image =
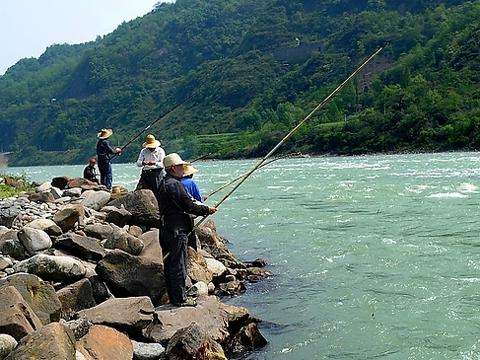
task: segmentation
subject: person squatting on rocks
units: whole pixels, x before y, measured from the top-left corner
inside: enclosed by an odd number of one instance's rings
[[[143,144],[143,148],[140,152],[138,159],[136,163],[138,167],[142,167],[142,171],[140,179],[136,189],[150,189],[155,193],[161,180],[165,174],[163,167],[163,160],[165,157],[165,152],[161,146],[160,141],[156,140],[154,135],[147,135],[146,140]]]
[[[194,202],[185,190],[180,181],[184,176],[184,165],[188,165],[178,154],[172,153],[164,158],[163,163],[167,174],[161,181],[157,191],[157,196],[159,203],[161,219],[160,236],[160,244],[162,249],[163,255],[165,277],[168,295],[172,304],[178,306],[196,306],[196,301],[186,296],[187,258],[188,235],[193,229],[193,223],[191,215],[204,216],[215,213],[216,209]]]
[[[88,180],[96,183],[99,184],[99,181],[97,175],[96,167],[97,162],[95,157],[93,157],[89,159],[89,165],[86,166],[83,173],[83,177]]]
[[[98,166],[100,174],[100,183],[110,189],[112,188],[112,183],[113,179],[112,175],[111,158],[112,155],[121,153],[121,149],[112,147],[107,139],[113,134],[113,129],[102,129],[98,134],[98,139],[96,150],[97,150]]]

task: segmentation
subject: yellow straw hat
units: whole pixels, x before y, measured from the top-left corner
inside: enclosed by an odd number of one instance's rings
[[[184,167],[184,176],[190,176],[195,174],[198,173],[199,170],[194,167],[190,164],[185,164]]]
[[[150,134],[148,136],[147,134],[146,140],[143,144],[143,147],[146,148],[156,148],[160,146],[161,145],[160,141],[156,140],[154,135]]]
[[[101,139],[106,139],[110,137],[113,133],[113,130],[111,129],[102,129],[97,135],[98,138]]]
[[[173,153],[168,155],[163,159],[163,164],[165,169],[167,169],[173,166],[182,165],[188,165],[188,163],[183,160],[177,153]]]

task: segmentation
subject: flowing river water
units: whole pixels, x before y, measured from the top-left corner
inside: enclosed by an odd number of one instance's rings
[[[246,261],[261,257],[269,259],[274,277],[249,287],[246,294],[228,301],[250,308],[254,314],[265,320],[261,328],[271,344],[261,351],[246,356],[250,359],[480,359],[480,191],[480,155],[475,153],[446,153],[438,154],[350,157],[328,157],[282,160],[259,172],[244,184],[222,208],[215,217],[219,231],[230,240],[233,251]],[[199,173],[197,179],[205,193],[250,168],[254,160],[198,162]],[[32,180],[44,181],[58,175],[79,176],[82,170],[80,166],[10,168],[9,170],[27,174]],[[114,165],[114,182],[134,188],[139,171],[133,164]]]

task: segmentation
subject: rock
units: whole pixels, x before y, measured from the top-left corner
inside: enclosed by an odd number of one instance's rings
[[[123,207],[132,214],[132,223],[139,225],[155,225],[159,220],[159,212],[158,203],[152,191],[150,190],[142,189],[129,193],[110,202],[109,205],[114,206],[119,208]]]
[[[7,228],[11,228],[15,219],[20,215],[21,211],[21,209],[15,206],[11,206],[5,207],[1,206],[3,207],[0,207],[0,225],[2,226],[6,226]]]
[[[268,264],[268,260],[260,258],[259,258],[247,263],[248,266],[253,267],[262,268],[267,266]]]
[[[31,202],[42,203],[49,203],[54,201],[55,199],[51,193],[49,192],[36,192],[38,193],[34,193],[28,196],[28,198]]]
[[[197,307],[174,307],[167,305],[157,308],[156,314],[158,319],[144,330],[144,336],[152,341],[161,343],[166,341],[172,337],[178,330],[188,327],[192,322],[196,322],[204,332],[209,334],[216,341],[223,341],[228,335],[228,325],[229,313],[233,312],[233,308],[229,308],[223,304],[214,296],[211,296],[203,298],[199,298]]]
[[[201,281],[200,281],[196,283],[188,290],[188,296],[194,297],[205,296],[209,294],[209,291],[208,286],[205,282]]]
[[[228,269],[221,262],[213,258],[205,258],[206,264],[209,271],[215,276],[221,276]]]
[[[99,324],[109,326],[126,331],[130,334],[139,335],[143,329],[149,325],[153,320],[155,310],[151,301],[148,297],[134,297],[132,298],[116,298],[110,299],[92,308],[80,311],[78,316],[84,318],[94,324]]]
[[[229,338],[225,346],[229,355],[237,356],[248,351],[252,351],[264,347],[269,343],[259,331],[256,323],[250,323],[240,329],[238,333],[234,334],[231,338]]]
[[[27,258],[27,253],[25,249],[18,238],[18,231],[11,230],[6,233],[0,236],[0,252],[13,258],[17,260],[22,260]]]
[[[18,344],[16,340],[11,336],[7,334],[0,334],[0,358],[1,360],[5,359],[6,356],[15,349]]]
[[[75,339],[78,340],[80,339],[88,333],[93,324],[91,322],[84,318],[80,318],[74,320],[66,321],[62,319],[60,321],[62,324],[71,330],[73,334]]]
[[[38,192],[45,192],[50,190],[52,186],[50,182],[44,182],[44,183],[37,187],[36,190]]]
[[[20,294],[14,286],[6,286],[1,288],[0,295],[0,333],[10,335],[18,340],[42,327],[41,321]]]
[[[59,323],[52,323],[45,326],[39,330],[21,340],[18,346],[5,360],[75,360],[75,340],[71,331],[66,327]]]
[[[148,259],[154,262],[157,262],[163,265],[163,255],[159,240],[159,229],[153,229],[145,233],[140,236],[140,240],[143,242],[144,246],[139,256],[143,258]],[[131,226],[129,231],[130,233],[135,226]]]
[[[33,255],[37,252],[48,249],[52,246],[52,242],[50,238],[47,233],[42,230],[35,229],[33,228],[25,227],[18,232],[18,237],[20,241],[29,254]]]
[[[60,300],[62,312],[61,313],[62,318],[66,319],[70,319],[73,315],[82,310],[93,307],[96,305],[95,299],[94,299],[92,286],[89,279],[83,279],[74,283],[63,288],[57,292],[58,298]]]
[[[0,271],[6,270],[5,269],[13,266],[13,264],[12,260],[8,257],[1,255],[0,256]]]
[[[86,275],[87,269],[81,262],[73,258],[65,256],[54,256],[42,254],[38,254],[26,260],[24,260],[14,265],[15,272],[25,272],[34,274],[45,280],[64,282],[72,282],[81,279]]]
[[[215,291],[215,286],[211,281],[208,285],[208,292],[209,294],[213,294]]]
[[[14,286],[35,313],[43,324],[45,325],[51,322],[59,321],[60,317],[61,304],[53,287],[49,284],[45,282],[36,275],[24,273],[17,273],[0,280],[0,287],[7,286]]]
[[[162,264],[132,255],[119,250],[114,250],[106,255],[98,264],[96,268],[96,272],[107,284],[114,295],[118,297],[133,296],[149,296],[152,300],[154,304],[159,304],[162,298],[166,294],[166,290]]]
[[[85,226],[84,231],[87,236],[90,236],[101,240],[110,238],[113,233],[113,227],[107,224],[102,224],[96,223],[94,224],[90,224]]]
[[[133,347],[132,343],[128,337],[115,329],[106,326],[98,325],[93,325],[87,335],[80,339],[77,345],[77,350],[88,360],[131,360],[133,357]]]
[[[206,360],[227,360],[220,344],[210,338],[196,323],[192,323],[191,325],[176,332],[169,342],[166,351],[166,357],[170,360],[195,360],[199,359]]]
[[[111,191],[112,197],[112,199],[116,199],[127,194],[128,193],[128,189],[124,188],[126,187],[115,185],[117,186],[113,186]]]
[[[130,254],[135,255],[139,255],[143,249],[144,245],[140,239],[136,238],[123,229],[116,226],[117,225],[112,225],[112,231],[109,235],[104,243],[104,247],[108,249],[117,249],[122,250]]]
[[[52,187],[50,190],[50,192],[55,200],[59,199],[63,197],[63,191],[55,187]]]
[[[138,226],[134,225],[131,225],[129,228],[128,233],[136,237],[141,238],[142,242],[146,243],[145,242],[143,238],[142,239],[143,232],[142,228]],[[158,229],[152,229],[152,231],[157,230],[157,234],[158,236]],[[158,237],[157,236],[157,241],[158,241]]]
[[[165,351],[165,349],[161,344],[157,343],[142,343],[132,340],[133,350],[133,359],[138,360],[159,360],[162,355]]]
[[[80,197],[82,193],[82,189],[78,187],[76,188],[65,189],[63,194],[65,196],[74,197],[72,198]]]
[[[237,281],[231,281],[227,283],[223,283],[219,284],[216,291],[217,295],[222,295],[231,296],[240,294],[246,291],[246,289],[244,283],[240,281],[236,280]]]
[[[56,177],[52,179],[51,184],[52,186],[60,189],[63,190],[65,189],[70,179],[67,177]]]
[[[194,282],[202,281],[208,284],[213,279],[213,275],[212,271],[208,267],[208,265],[205,258],[198,252],[193,249],[194,248],[189,247],[188,250],[188,258],[187,256],[188,265],[187,267],[188,275],[192,280]]]
[[[89,277],[89,280],[91,284],[94,298],[96,303],[99,304],[103,302],[112,296],[107,288],[105,284],[98,275],[93,276]]]
[[[80,224],[83,223],[83,219],[85,215],[85,209],[83,205],[79,204],[75,204],[66,206],[61,210],[54,214],[53,220],[63,231],[67,231],[73,229],[76,223],[79,222]]]
[[[83,178],[77,178],[73,179],[69,179],[66,185],[66,188],[81,188],[83,189],[84,187],[88,189],[88,188],[92,189],[99,186],[97,183],[88,180]]]
[[[110,223],[112,223],[120,227],[122,227],[129,223],[130,220],[132,216],[132,214],[123,207],[119,208],[112,206],[107,206],[102,208],[102,211],[107,213],[106,217],[106,221]]]
[[[55,247],[66,251],[84,260],[97,261],[101,260],[105,256],[106,252],[104,248],[100,244],[97,239],[92,238],[71,233],[67,233],[58,238]]]
[[[60,227],[52,220],[50,219],[40,218],[32,221],[26,225],[27,227],[44,231],[45,232],[49,235],[52,236],[58,236],[62,234],[62,231]]]
[[[101,190],[102,191],[88,190],[81,195],[81,202],[85,207],[94,209],[98,211],[107,204],[110,200],[111,195],[110,192]]]

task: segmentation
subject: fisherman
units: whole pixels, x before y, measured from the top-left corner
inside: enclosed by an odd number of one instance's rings
[[[119,148],[113,148],[107,139],[113,134],[113,129],[102,129],[98,134],[98,140],[96,149],[97,151],[98,162],[98,166],[100,174],[100,183],[106,186],[109,191],[112,187],[112,177],[111,156],[115,154],[120,154],[122,150]]]
[[[181,182],[184,187],[186,191],[194,200],[200,202],[198,203],[203,203],[203,198],[202,198],[200,189],[198,185],[193,179],[193,175],[197,173],[198,171],[197,169],[190,164],[184,166],[184,176],[181,180]]]
[[[136,163],[138,167],[142,167],[142,173],[136,189],[150,189],[155,193],[160,181],[164,177],[165,173],[163,166],[163,160],[165,157],[165,152],[161,146],[161,142],[155,139],[154,135],[148,134],[146,140],[143,144],[143,148],[140,152],[138,159]]]
[[[86,166],[83,173],[83,177],[88,180],[96,183],[99,184],[99,179],[98,181],[96,167],[97,162],[95,157],[93,157],[89,159],[89,165]]]
[[[164,268],[167,290],[171,303],[176,306],[196,306],[196,300],[186,297],[186,286],[187,268],[186,270],[188,236],[193,229],[193,225],[191,215],[204,216],[212,214],[216,212],[216,208],[212,208],[205,205],[195,203],[185,190],[180,181],[184,176],[184,166],[188,165],[177,153],[172,153],[165,157],[163,161],[164,167],[166,171],[166,175],[161,181],[158,189],[157,196],[159,200],[161,220],[160,239],[163,254]]]

